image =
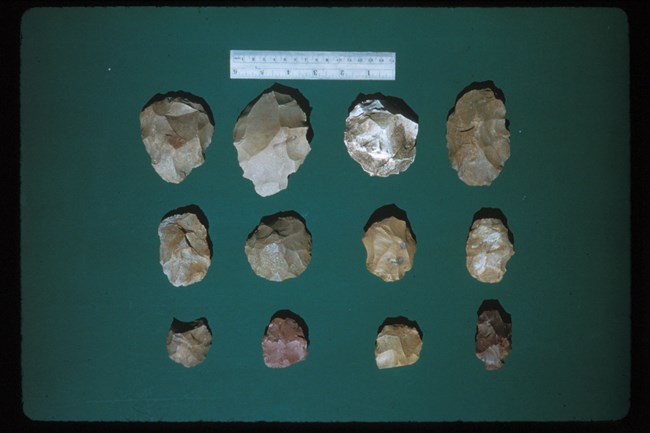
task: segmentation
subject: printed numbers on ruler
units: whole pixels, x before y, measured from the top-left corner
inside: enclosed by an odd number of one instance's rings
[[[230,50],[230,79],[287,79],[310,80],[395,80],[395,74],[396,58],[395,53],[383,52],[328,52],[306,51],[271,51],[249,50]]]

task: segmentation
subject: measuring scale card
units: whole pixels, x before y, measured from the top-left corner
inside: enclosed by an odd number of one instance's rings
[[[290,51],[238,50],[230,50],[230,79],[287,79],[310,80],[395,80],[395,72],[396,58],[395,53],[387,52]]]

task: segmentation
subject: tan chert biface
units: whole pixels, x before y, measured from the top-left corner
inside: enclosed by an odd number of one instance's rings
[[[186,286],[201,281],[207,273],[211,262],[207,230],[195,214],[189,212],[170,216],[160,223],[158,230],[160,241],[160,262],[164,272],[173,286]]]
[[[191,171],[204,163],[204,153],[211,142],[214,128],[204,108],[201,104],[179,97],[167,97],[146,107],[140,114],[141,136],[147,152],[151,158],[151,164],[160,177],[167,182],[176,184],[182,182]]]
[[[379,369],[398,367],[411,365],[418,361],[422,346],[422,340],[416,328],[401,324],[394,325],[385,325],[377,336],[375,350],[375,358],[376,364]]]
[[[303,360],[307,357],[308,351],[307,347],[308,343],[304,335],[304,331],[294,319],[275,317],[268,326],[262,341],[263,358],[266,366],[270,368],[285,368]]]
[[[346,126],[344,140],[349,155],[371,176],[385,177],[405,171],[415,159],[416,153],[416,140],[418,132],[418,124],[406,117],[395,107],[387,101],[380,99],[370,99],[357,104],[349,114],[346,120]]]
[[[311,260],[312,244],[310,235],[302,221],[296,217],[290,216],[283,216],[270,221],[260,223],[245,243],[245,252],[252,270],[259,276],[271,281],[278,282],[297,277],[304,272]]]
[[[371,225],[363,236],[362,241],[367,253],[366,266],[368,271],[387,282],[399,281],[412,268],[416,247],[416,243],[407,223],[401,219],[391,216]]]
[[[295,99],[289,95],[273,91],[266,92],[255,102],[248,105],[240,116],[234,129],[234,145],[237,150],[239,164],[243,171],[243,177],[252,181],[256,192],[263,197],[275,194],[287,188],[289,175],[297,171],[311,150],[307,137],[309,128],[306,114]]]
[[[205,319],[199,319],[193,322],[181,322],[174,319],[166,340],[168,357],[175,362],[183,365],[184,367],[189,368],[196,366],[204,361],[211,346],[212,339],[212,335]],[[176,328],[184,328],[186,329],[180,330]]]
[[[514,254],[514,247],[510,241],[508,235],[508,230],[498,218],[484,218],[475,220],[471,228],[466,245],[466,267],[471,276],[482,282],[489,283],[496,283],[501,281],[506,271],[506,266],[509,260]]]
[[[458,176],[462,181],[471,186],[490,185],[499,174],[510,155],[510,134],[506,127],[506,109],[502,101],[496,98],[493,91],[489,89],[472,90],[463,95],[457,102],[453,112],[449,117],[447,123],[447,145],[449,159],[454,170],[458,171]]]
[[[475,342],[475,352],[477,357],[484,363],[486,370],[494,370],[502,367],[505,359],[511,351],[511,345],[512,323],[505,323],[498,310],[488,310],[482,312],[479,317],[477,323],[477,330]]]

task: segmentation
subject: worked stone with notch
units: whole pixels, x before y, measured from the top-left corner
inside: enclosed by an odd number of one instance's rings
[[[249,264],[254,272],[259,276],[271,281],[279,282],[296,277],[303,273],[311,261],[312,243],[311,236],[303,222],[297,217],[289,215],[265,217],[246,241],[245,250]]]
[[[463,95],[456,103],[453,113],[448,117],[446,138],[449,159],[454,170],[458,171],[458,177],[469,186],[490,185],[500,173],[506,161],[510,156],[510,133],[506,127],[506,111],[504,103],[496,97],[491,88],[476,90],[471,90]]]
[[[376,339],[375,354],[376,365],[380,369],[398,367],[411,365],[418,361],[422,347],[422,342],[420,334],[416,328],[403,324],[384,325]]]
[[[474,221],[470,230],[466,244],[466,268],[472,277],[482,282],[489,283],[496,283],[501,281],[506,271],[506,266],[509,260],[514,254],[514,247],[509,238],[508,230],[499,218],[482,218]]]
[[[247,106],[238,119],[234,129],[234,145],[237,150],[239,164],[243,171],[243,177],[252,181],[256,192],[263,197],[272,195],[288,187],[288,176],[297,171],[311,150],[307,135],[309,129],[307,114],[291,95],[269,90]]]
[[[266,366],[272,368],[285,368],[303,360],[307,357],[308,351],[308,343],[303,330],[296,320],[290,317],[274,317],[266,329],[262,342],[263,358]]]
[[[346,120],[346,127],[344,135],[344,141],[349,154],[369,175],[383,177],[400,173],[408,169],[416,157],[416,140],[418,132],[418,123],[405,115],[405,109],[399,107],[386,98],[366,99],[357,104],[350,112]]]
[[[175,286],[186,286],[201,281],[207,273],[211,262],[211,254],[209,245],[207,229],[194,213],[188,212],[167,217],[160,224],[158,230],[160,241],[160,261],[164,273],[168,278],[171,284]]]
[[[188,368],[196,366],[204,361],[211,346],[212,338],[211,330],[208,325],[207,319],[201,318],[191,322],[183,322],[174,318],[166,339],[167,352],[170,359]]]
[[[181,182],[189,175],[192,170],[204,163],[204,153],[211,142],[214,128],[205,109],[200,103],[191,101],[182,97],[168,96],[147,106],[140,114],[141,136],[147,152],[151,158],[151,164],[160,177],[165,181],[176,184]]]
[[[368,228],[363,237],[362,241],[367,253],[366,266],[368,271],[387,282],[399,281],[412,268],[416,247],[416,242],[406,221],[390,216],[374,223]]]
[[[486,370],[494,370],[502,367],[505,359],[511,352],[512,323],[505,321],[498,309],[482,311],[478,317],[475,341],[475,352],[477,357],[484,363]]]

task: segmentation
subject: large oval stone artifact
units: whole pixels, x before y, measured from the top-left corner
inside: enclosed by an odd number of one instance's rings
[[[234,145],[237,150],[239,164],[243,171],[243,177],[252,181],[256,192],[263,197],[271,195],[287,188],[289,175],[297,171],[307,156],[311,149],[308,139],[309,124],[306,113],[293,96],[273,90],[269,90],[250,103],[240,115],[234,129]]]
[[[211,142],[214,129],[209,116],[202,104],[180,96],[167,96],[149,105],[140,113],[141,136],[147,152],[151,158],[151,164],[160,177],[165,181],[176,184],[181,182],[189,175],[192,170],[204,163],[204,153]]]
[[[495,370],[502,367],[505,359],[510,353],[512,349],[512,323],[510,315],[505,312],[498,301],[492,300],[482,302],[482,306],[479,308],[475,340],[475,355],[484,363],[486,370]]]
[[[384,325],[376,338],[375,353],[376,366],[380,369],[399,367],[411,365],[418,361],[422,347],[422,341],[421,336],[417,328],[401,323]]]
[[[418,132],[417,117],[404,102],[393,97],[386,97],[377,93],[373,98],[362,100],[350,111],[346,121],[344,140],[348,153],[369,175],[383,177],[400,173],[408,169],[416,157],[416,140]]]
[[[211,346],[212,338],[212,334],[206,318],[200,318],[191,322],[183,322],[174,318],[167,336],[166,343],[167,351],[169,358],[175,362],[183,365],[184,367],[189,368],[196,366],[204,361]]]
[[[164,272],[173,286],[186,286],[201,281],[207,273],[211,262],[211,255],[208,231],[196,214],[189,212],[169,216],[160,223],[158,230],[160,241],[160,262]]]
[[[454,170],[458,171],[458,177],[469,186],[489,185],[497,178],[510,154],[510,134],[506,126],[506,111],[504,103],[496,97],[493,90],[489,88],[475,90],[471,90],[464,94],[456,103],[453,111],[448,118],[446,139],[449,159]]]
[[[245,252],[252,270],[259,276],[271,281],[278,282],[297,277],[304,272],[311,260],[312,244],[311,235],[308,231],[301,217],[296,212],[284,212],[264,217],[254,231],[247,240],[245,246]]]
[[[305,360],[308,354],[308,341],[305,334],[306,332],[293,317],[274,317],[267,327],[261,343],[263,352],[263,357],[265,365],[270,368],[286,368],[298,362]]]
[[[369,272],[388,282],[399,281],[412,268],[416,247],[415,239],[407,222],[395,216],[390,216],[372,224],[366,231],[362,239],[367,254],[366,267]]]
[[[482,282],[491,283],[496,283],[501,281],[506,271],[506,266],[509,260],[514,254],[514,245],[510,242],[508,229],[499,218],[481,218],[475,220],[472,225],[466,243],[466,267],[471,276]]]

